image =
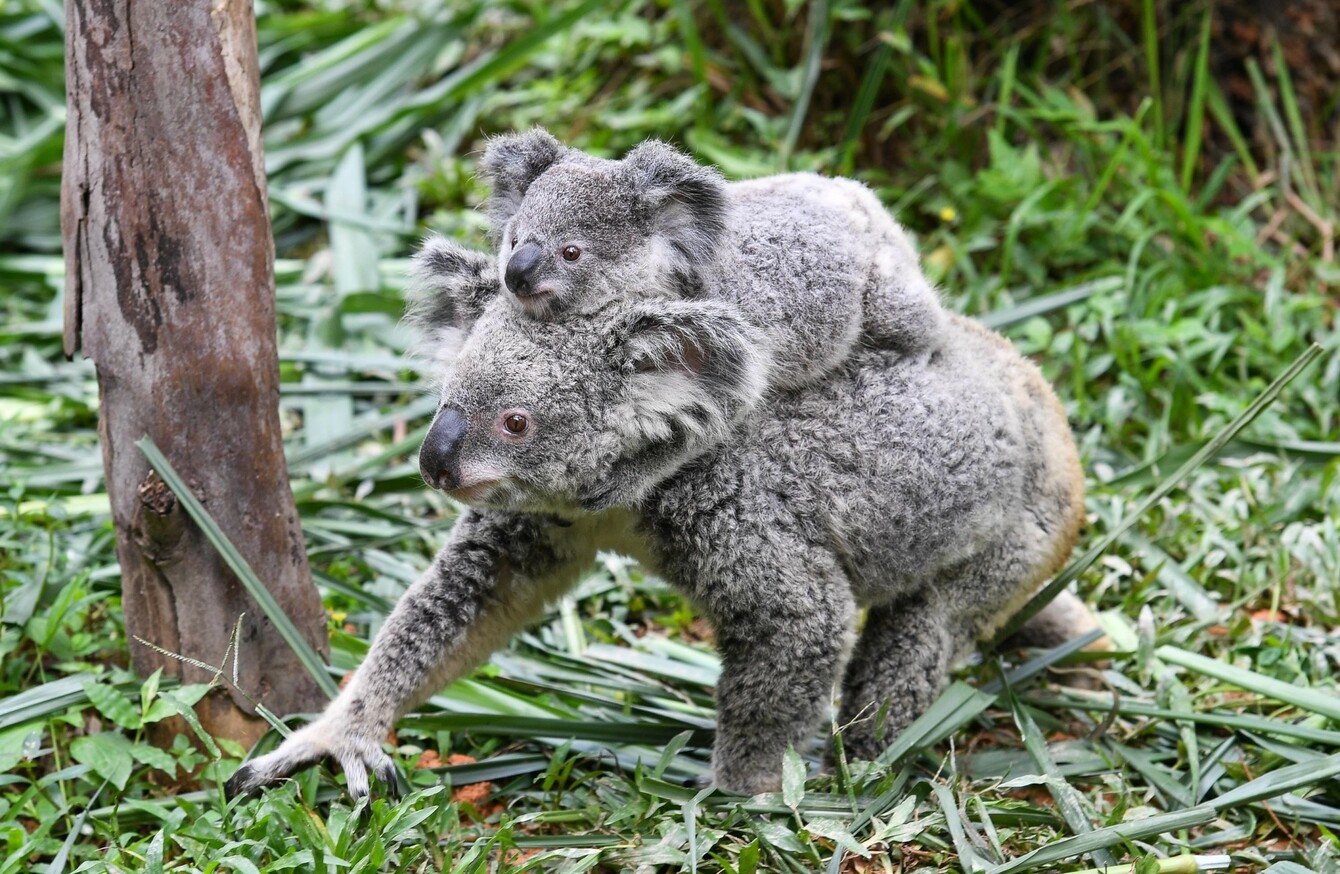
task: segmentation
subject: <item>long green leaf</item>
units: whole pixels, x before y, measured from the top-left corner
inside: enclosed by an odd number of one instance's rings
[[[1278,769],[1248,782],[1213,799],[1207,805],[1218,811],[1266,800],[1300,789],[1316,785],[1340,775],[1340,752],[1321,761],[1308,761]]]
[[[1124,286],[1124,277],[1112,276],[1093,280],[1068,289],[1028,299],[1014,306],[992,311],[977,318],[991,329],[998,330],[1026,320],[1085,300],[1091,297],[1116,292]]]
[[[1216,817],[1216,811],[1211,805],[1203,805],[1186,810],[1156,815],[1096,830],[1087,834],[1067,838],[1044,846],[993,869],[989,874],[1011,874],[1041,867],[1130,841],[1148,839],[1164,833],[1180,831],[1210,822]]]
[[[790,120],[779,153],[780,169],[786,170],[802,131],[819,75],[823,57],[831,29],[829,18],[829,8],[827,0],[809,0],[809,20],[806,33],[807,50],[802,71],[800,91],[793,106]]]
[[[1199,160],[1207,90],[1209,78],[1208,62],[1210,51],[1212,13],[1207,9],[1203,14],[1200,38],[1194,68],[1191,99],[1187,111],[1186,131],[1180,182],[1183,191],[1190,194],[1193,175]]]
[[[47,718],[60,713],[71,707],[80,707],[91,704],[85,685],[91,676],[76,674],[35,686],[0,700],[0,730],[28,722]],[[114,689],[123,694],[138,694],[140,684],[133,682],[115,684]],[[174,689],[178,682],[175,678],[161,678],[160,689]]]
[[[329,674],[324,664],[246,561],[189,489],[150,437],[146,436],[136,443],[153,468],[164,481],[243,585],[321,689],[331,698],[338,696],[338,687]]]
[[[492,714],[440,713],[406,717],[400,721],[400,725],[422,731],[457,731],[487,735],[538,738],[570,738],[611,743],[665,745],[686,730],[682,724],[663,725],[623,722],[598,722],[591,720],[507,716]],[[697,746],[710,745],[714,732],[702,729],[690,729],[692,743]]]
[[[1321,762],[1308,762],[1283,768],[1257,778],[1205,804],[1179,811],[1157,815],[1097,830],[1091,833],[1062,840],[1040,848],[992,870],[991,874],[1006,874],[1029,870],[1127,841],[1144,839],[1168,832],[1191,828],[1209,822],[1224,810],[1259,802],[1328,780],[1340,773],[1340,753]]]
[[[1090,819],[1091,813],[1087,811],[1077,790],[1067,782],[1061,773],[1049,749],[1045,738],[1027,708],[1018,703],[1007,684],[1005,692],[1026,749],[1042,775],[1048,778],[1046,786],[1071,831],[1077,835],[1090,833],[1094,830]],[[1093,850],[1093,861],[1100,866],[1108,866],[1115,863],[1114,857],[1103,848]]]
[[[1227,683],[1335,720],[1340,722],[1340,696],[1333,693],[1299,686],[1281,681],[1213,659],[1170,646],[1164,645],[1155,650],[1155,654],[1159,659],[1220,680]]]
[[[1181,711],[1152,706],[1120,697],[1115,701],[1119,715],[1135,716],[1172,721],[1180,720],[1205,725],[1219,726],[1236,730],[1261,732],[1306,741],[1340,747],[1340,732],[1258,716],[1212,711],[1207,712]],[[1114,711],[1114,702],[1110,696],[1086,700],[1074,697],[1083,693],[1071,689],[1065,698],[1024,697],[1025,701],[1033,706],[1049,708],[1069,708],[1101,713]]]
[[[990,646],[996,647],[1035,615],[1090,566],[1126,531],[1135,525],[1146,512],[1180,485],[1183,480],[1208,461],[1271,404],[1284,388],[1321,354],[1322,346],[1314,343],[1251,404],[1228,424],[1196,454],[1165,480],[1092,547],[1059,574],[997,632]]]

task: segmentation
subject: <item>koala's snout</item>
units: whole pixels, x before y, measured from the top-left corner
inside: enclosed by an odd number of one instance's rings
[[[440,411],[424,440],[420,452],[420,467],[423,478],[430,487],[448,490],[460,485],[459,450],[461,441],[467,430],[468,424],[464,415],[455,408],[447,407]]]
[[[507,263],[504,278],[507,288],[518,297],[527,297],[535,294],[534,281],[537,267],[543,259],[544,251],[540,245],[529,242],[522,245],[512,253]]]

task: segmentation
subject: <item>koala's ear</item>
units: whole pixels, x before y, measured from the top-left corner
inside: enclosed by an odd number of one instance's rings
[[[500,291],[495,256],[468,249],[435,233],[427,237],[411,262],[411,282],[406,319],[418,333],[415,351],[432,360],[445,363],[453,358],[461,342],[487,305]]]
[[[737,417],[758,403],[765,393],[772,358],[765,337],[730,305],[713,301],[661,301],[636,308],[628,319],[622,359],[623,370],[636,378],[642,410],[673,420],[689,432],[712,441],[724,436]]]
[[[489,140],[479,164],[479,174],[491,184],[492,191],[487,208],[497,230],[516,213],[529,186],[543,173],[566,156],[569,150],[542,128],[534,128],[524,133],[501,135]]]
[[[727,221],[727,196],[724,178],[714,169],[702,166],[680,151],[665,143],[649,140],[630,151],[623,160],[625,171],[630,174],[635,189],[652,215],[653,233],[663,238],[669,245],[673,256],[680,262],[676,267],[688,272],[713,259]]]
[[[622,388],[623,399],[611,419],[618,433],[622,453],[615,461],[609,474],[580,499],[592,512],[613,506],[631,506],[643,499],[650,489],[687,463],[728,439],[740,418],[763,398],[771,357],[762,334],[746,322],[732,306],[718,302],[696,301],[660,301],[633,307],[619,325],[613,355],[627,382]]]

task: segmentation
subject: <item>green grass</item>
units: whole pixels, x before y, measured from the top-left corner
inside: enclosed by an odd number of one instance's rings
[[[989,656],[969,667],[880,761],[804,780],[814,748],[788,761],[783,793],[748,800],[687,788],[709,760],[717,661],[688,605],[636,567],[610,558],[488,666],[444,691],[399,725],[397,754],[412,793],[352,806],[330,774],[317,768],[259,799],[225,805],[216,790],[246,751],[198,732],[155,747],[160,721],[190,710],[205,688],[131,676],[96,431],[92,367],[61,358],[58,194],[63,115],[59,3],[18,0],[0,11],[0,637],[0,871],[695,870],[703,872],[1082,869],[1112,862],[1171,872],[1185,855],[1229,855],[1240,870],[1335,870],[1340,864],[1340,604],[1340,370],[1334,230],[1340,220],[1335,106],[1305,113],[1272,58],[1251,69],[1255,106],[1232,104],[1210,71],[1203,5],[1130,4],[1129,33],[1105,4],[1075,4],[1009,33],[972,2],[912,4],[721,2],[263,3],[260,24],[270,186],[278,254],[282,402],[290,465],[314,571],[332,614],[332,674],[357,665],[372,631],[440,544],[457,508],[421,485],[413,455],[432,409],[405,361],[400,299],[406,256],[425,227],[483,243],[474,161],[484,134],[539,123],[584,149],[613,155],[649,135],[672,139],[736,176],[799,169],[854,173],[872,184],[911,230],[949,305],[996,325],[1046,370],[1066,404],[1088,471],[1090,527],[1076,554],[1107,544],[1072,574],[1118,648],[1106,665],[1073,651]],[[1216,444],[1315,342],[1321,352],[1223,446]],[[423,751],[470,754],[477,762],[414,767]],[[230,679],[234,654],[189,652]],[[1060,686],[1048,665],[1095,685],[1090,691]],[[452,789],[490,781],[486,801]]]

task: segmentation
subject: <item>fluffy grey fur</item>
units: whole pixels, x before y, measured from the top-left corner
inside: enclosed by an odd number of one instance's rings
[[[477,261],[438,258],[430,247],[418,268],[436,292],[417,306],[424,326],[469,331],[442,384],[440,410],[420,455],[424,478],[470,506],[432,566],[399,603],[349,685],[321,717],[236,773],[228,791],[249,792],[328,756],[342,763],[352,793],[368,791],[368,771],[386,777],[392,766],[381,745],[395,719],[488,656],[576,579],[600,549],[632,555],[687,595],[713,624],[722,661],[713,774],[719,786],[748,794],[778,788],[783,751],[805,740],[822,720],[834,684],[841,681],[843,741],[854,756],[872,757],[935,698],[953,662],[1002,623],[1065,561],[1082,522],[1082,476],[1063,412],[1039,373],[998,336],[967,319],[941,313],[942,329],[916,352],[861,348],[824,380],[801,390],[766,392],[768,364],[754,326],[723,302],[611,300],[599,307],[532,319],[500,295],[471,318],[478,289]],[[1092,627],[1092,617],[1069,595],[1031,627],[1038,642],[1054,642]],[[854,630],[860,608],[870,609],[859,637]]]
[[[945,326],[944,314],[906,236],[870,190],[855,181],[795,173],[731,183],[663,142],[645,141],[620,160],[599,159],[563,145],[541,129],[492,139],[481,160],[481,175],[494,186],[489,205],[499,249],[499,276],[528,313],[543,315],[561,310],[592,311],[631,294],[649,298],[713,299],[732,303],[770,341],[774,384],[789,388],[813,383],[845,360],[860,341],[910,353],[936,344]]]

